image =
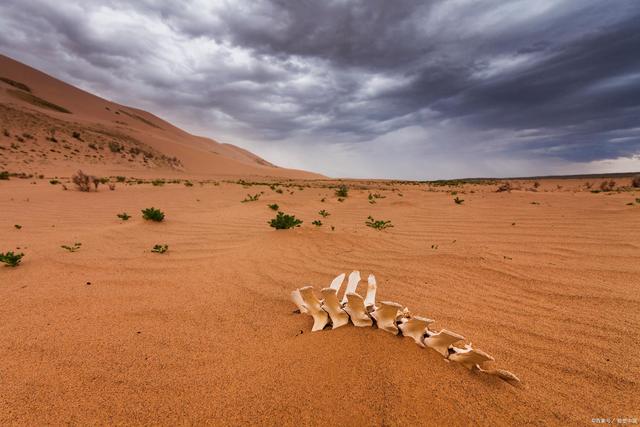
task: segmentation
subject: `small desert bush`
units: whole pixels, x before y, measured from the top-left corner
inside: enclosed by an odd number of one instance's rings
[[[14,253],[13,251],[9,251],[5,253],[0,253],[0,262],[4,263],[7,266],[11,267],[15,267],[19,265],[24,255],[24,253]]]
[[[15,228],[19,230],[22,228],[22,225],[18,224],[15,224],[14,227]]]
[[[9,172],[7,171],[0,171],[0,180],[9,180]]]
[[[349,190],[347,186],[345,185],[340,185],[335,191],[335,195],[339,197],[340,198],[344,198],[348,197],[348,192]]]
[[[640,188],[640,175],[635,175],[632,179],[631,183],[633,188]]]
[[[116,188],[116,184],[114,183],[109,183],[108,186],[109,190],[114,191]]]
[[[142,210],[142,215],[145,220],[149,220],[157,222],[161,222],[164,220],[165,214],[160,210],[153,207],[149,208],[147,208]]]
[[[116,181],[119,182],[124,182],[126,181],[126,177],[124,176],[116,176]]]
[[[276,204],[269,204],[268,207],[272,210],[277,211],[279,208],[280,207]]]
[[[61,249],[62,248],[70,252],[74,252],[78,251],[81,247],[82,244],[78,242],[77,242],[72,245],[73,246],[65,245],[61,245]]]
[[[282,212],[278,212],[276,217],[268,222],[270,226],[276,229],[287,229],[297,227],[301,225],[303,221],[298,219],[294,216],[285,214]]]
[[[168,245],[166,244],[156,244],[151,250],[151,252],[163,254],[164,253],[168,250]]]
[[[323,225],[323,223],[319,220],[314,220],[312,223],[313,225],[318,226],[318,227]]]
[[[86,174],[81,170],[77,170],[79,171],[71,177],[72,181],[77,187],[80,191],[85,192],[89,192],[91,182],[96,178]],[[97,190],[97,185],[96,188]]]
[[[53,179],[49,181],[51,183],[49,184],[56,185],[60,183],[60,181],[56,179]]]
[[[257,194],[253,195],[247,194],[247,197],[243,200],[241,202],[245,203],[247,202],[256,201],[259,199],[260,195],[261,194]]]
[[[612,191],[615,189],[616,182],[612,180],[606,180],[600,183],[600,189],[605,192]]]
[[[454,199],[454,202],[457,204],[462,204],[464,201],[464,199],[460,199],[460,198],[456,196]]]
[[[512,187],[510,182],[506,182],[502,184],[501,184],[496,191],[497,192],[507,192],[512,190]]]
[[[193,183],[189,181],[185,181],[184,184],[187,187],[193,187],[194,184]]]
[[[375,220],[372,216],[368,216],[368,220],[364,223],[369,227],[379,230],[383,230],[384,229],[393,227],[390,220],[384,221],[386,220]]]
[[[329,216],[330,215],[327,211],[323,209],[318,212],[318,214],[325,218]]]
[[[118,215],[116,216],[124,221],[130,220],[129,219],[132,217],[129,215],[125,212],[124,212],[120,214],[116,214]]]
[[[153,186],[163,186],[165,184],[165,180],[163,179],[155,179],[151,181],[151,182]]]

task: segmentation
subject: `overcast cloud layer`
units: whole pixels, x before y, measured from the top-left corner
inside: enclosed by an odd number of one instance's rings
[[[335,176],[421,179],[478,176],[506,176],[640,170],[640,2],[634,0],[428,1],[376,0],[344,1],[237,1],[5,0],[0,3],[0,52],[113,101],[147,109],[190,131],[247,148],[279,165],[313,170]]]

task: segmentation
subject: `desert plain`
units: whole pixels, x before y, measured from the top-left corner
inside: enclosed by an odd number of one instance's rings
[[[640,269],[640,191],[594,193],[584,188],[584,180],[541,180],[535,192],[531,181],[511,181],[516,190],[496,192],[497,184],[442,186],[390,182],[346,181],[350,195],[339,203],[331,181],[274,181],[283,193],[250,181],[211,180],[188,187],[183,184],[117,183],[114,192],[102,185],[97,192],[66,191],[44,179],[14,179],[0,182],[0,241],[3,249],[25,252],[22,264],[15,268],[0,267],[0,425],[75,424],[217,424],[325,425],[524,424],[590,424],[592,418],[635,417],[639,409]],[[306,285],[325,288],[336,274],[356,270],[377,275],[378,299],[401,302],[413,312],[436,319],[436,327],[456,331],[497,360],[490,364],[514,372],[522,382],[513,384],[448,363],[432,350],[418,348],[413,341],[371,328],[345,327],[311,333],[311,317],[294,313],[290,290]],[[298,229],[276,230],[266,224],[274,215],[268,203],[305,221]],[[162,209],[167,216],[161,224],[142,220],[140,210],[152,206]],[[364,225],[368,216],[391,221],[394,227],[379,231]],[[149,251],[155,243],[169,244],[164,255]],[[81,242],[78,252],[68,252],[60,246]],[[241,203],[248,194],[261,194],[257,201]],[[115,217],[123,211],[132,215],[127,222]],[[369,193],[384,196],[370,203]],[[318,212],[324,208],[330,215],[323,219]],[[465,201],[457,205],[451,192]]]

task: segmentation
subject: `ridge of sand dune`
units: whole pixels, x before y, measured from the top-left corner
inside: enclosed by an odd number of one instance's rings
[[[192,135],[148,112],[109,101],[75,87],[0,54],[0,168],[14,172],[40,172],[66,176],[78,168],[90,169],[93,173],[180,176],[264,176],[294,178],[322,178],[319,174],[277,167],[244,149],[207,138]]]

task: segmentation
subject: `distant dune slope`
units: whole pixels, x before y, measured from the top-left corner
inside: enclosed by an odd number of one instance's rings
[[[318,178],[322,175],[303,171],[280,168],[241,148],[190,134],[148,112],[118,104],[93,95],[0,54],[0,169],[15,171],[38,171],[64,174],[81,167],[104,173],[134,173],[143,175],[174,174],[229,176],[267,176],[291,178]]]

